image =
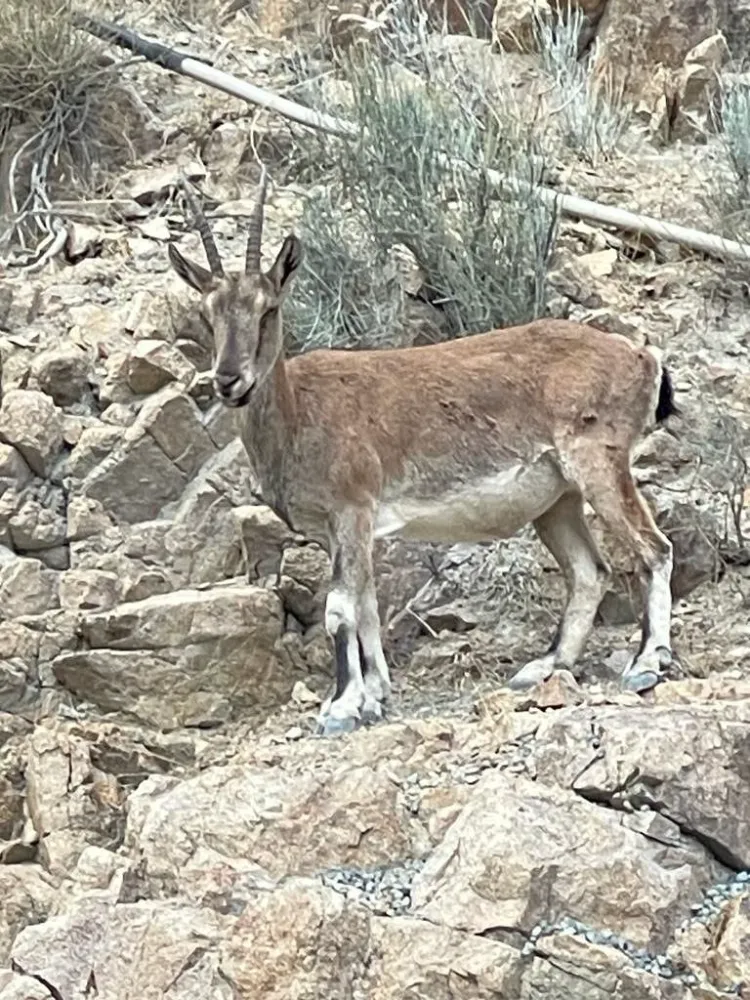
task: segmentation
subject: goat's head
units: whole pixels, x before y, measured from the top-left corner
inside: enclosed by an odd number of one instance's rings
[[[172,243],[168,249],[170,262],[179,276],[201,294],[200,316],[212,333],[214,344],[213,383],[218,397],[227,407],[245,406],[273,368],[283,350],[281,306],[301,261],[301,245],[295,235],[287,236],[272,266],[264,272],[261,268],[261,249],[264,205],[267,181],[264,167],[249,228],[244,273],[226,275],[206,217],[186,188],[186,198],[195,217],[195,225],[201,237],[209,266],[209,270],[182,255]]]

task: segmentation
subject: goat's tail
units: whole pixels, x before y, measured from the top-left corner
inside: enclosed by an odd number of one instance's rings
[[[669,371],[665,366],[661,366],[661,377],[655,416],[657,424],[661,424],[671,416],[678,415],[682,412],[675,404],[673,383]]]

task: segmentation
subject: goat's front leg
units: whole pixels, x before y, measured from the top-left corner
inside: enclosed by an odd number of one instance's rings
[[[359,644],[366,696],[362,711],[362,720],[366,723],[374,723],[382,720],[385,714],[386,704],[390,696],[391,684],[388,666],[382,646],[377,597],[373,576],[364,594],[358,610],[358,630]]]
[[[318,733],[324,735],[335,735],[356,729],[363,720],[363,710],[372,700],[365,685],[366,654],[358,634],[360,616],[366,597],[374,587],[372,576],[372,516],[369,510],[361,508],[348,508],[332,517],[331,548],[333,567],[331,588],[326,601],[325,626],[334,646],[336,681],[334,693],[324,704],[319,718]]]

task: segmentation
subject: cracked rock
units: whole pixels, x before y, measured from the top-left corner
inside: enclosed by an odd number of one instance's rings
[[[623,827],[617,812],[595,806],[569,791],[491,771],[478,781],[471,798],[416,878],[413,887],[414,915],[458,929],[482,933],[496,926],[528,933],[538,921],[566,915],[622,933],[639,945],[665,945],[675,924],[689,912],[697,880],[710,883],[714,870],[711,858],[705,858],[702,872],[687,851],[674,850],[668,858],[662,858],[659,848],[637,833]]]
[[[52,663],[56,679],[77,695],[107,711],[124,711],[147,723],[171,729],[181,725],[214,725],[244,710],[287,700],[295,678],[280,672],[274,646],[281,633],[282,614],[277,596],[253,586],[232,586],[202,591],[182,590],[119,605],[108,611],[85,614],[79,628],[88,648],[60,654]]]
[[[691,834],[723,863],[737,869],[750,867],[750,772],[746,764],[750,750],[750,700],[655,706],[650,708],[606,706],[593,710],[583,706],[553,717],[545,718],[539,729],[534,757],[537,776],[541,782],[571,787],[587,798],[617,804],[626,801],[637,808],[646,803]],[[598,750],[592,744],[592,729],[596,729]]]

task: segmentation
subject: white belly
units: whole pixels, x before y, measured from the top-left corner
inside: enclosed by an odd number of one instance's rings
[[[434,498],[403,495],[383,498],[376,512],[374,532],[376,539],[397,533],[407,539],[437,542],[476,542],[509,537],[549,509],[564,492],[566,484],[560,472],[550,460],[543,458],[527,465],[515,465]]]

